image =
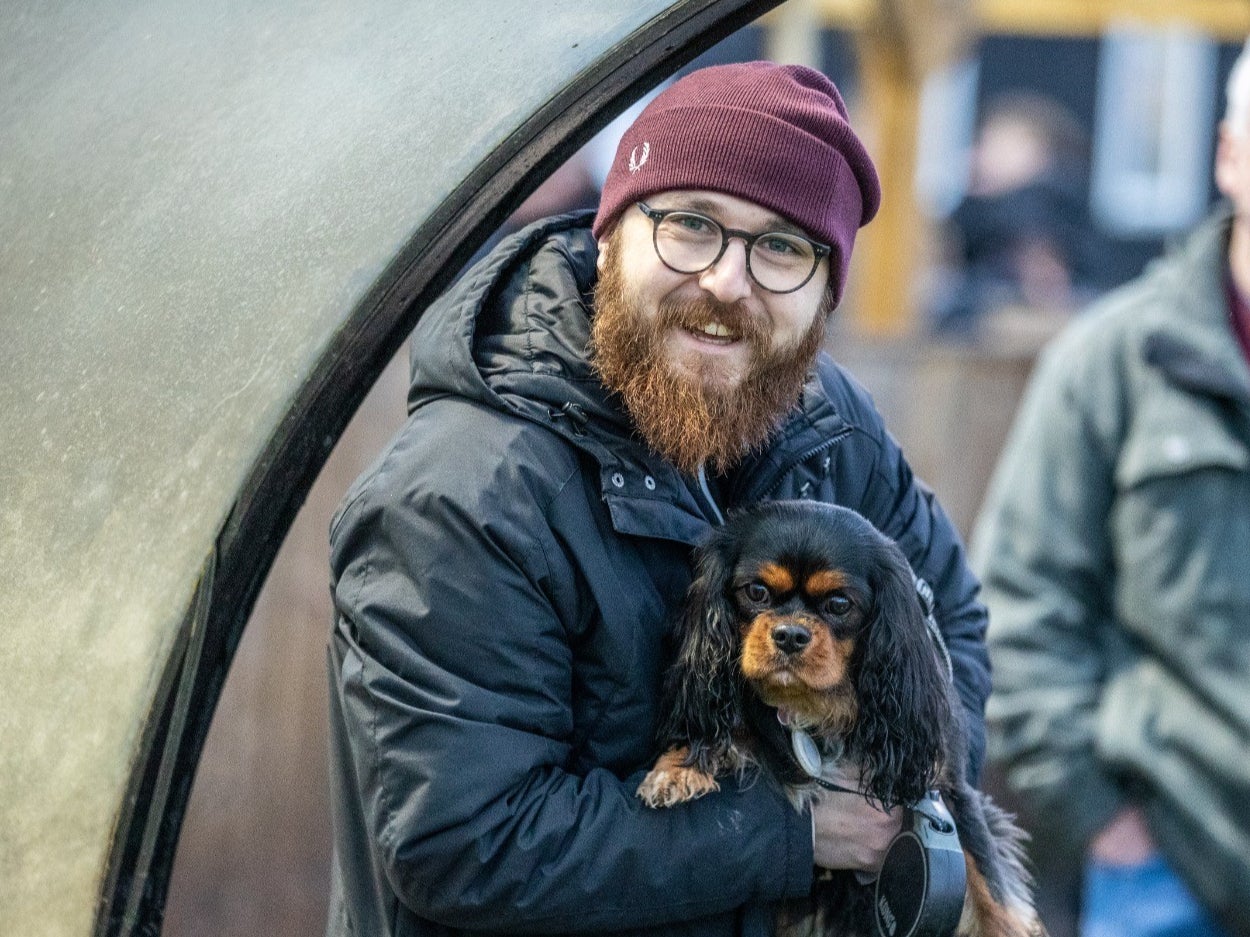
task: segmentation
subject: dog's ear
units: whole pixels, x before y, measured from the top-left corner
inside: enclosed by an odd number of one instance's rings
[[[939,662],[938,653],[927,628],[910,567],[897,545],[887,542],[872,574],[873,609],[856,643],[853,665],[860,714],[851,735],[851,749],[860,759],[865,790],[887,806],[915,803],[934,785],[941,766],[945,728],[952,717],[947,674]]]
[[[689,744],[693,760],[704,770],[715,774],[733,747],[733,732],[742,720],[743,686],[738,664],[740,634],[729,594],[734,558],[731,538],[718,531],[699,550],[696,557],[696,577],[689,588],[677,628],[678,650],[666,681],[659,738],[662,748]]]

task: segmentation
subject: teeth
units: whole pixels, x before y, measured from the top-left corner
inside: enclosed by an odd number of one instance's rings
[[[724,338],[731,337],[732,333],[727,327],[718,322],[711,322],[700,329],[703,333],[713,337]]]

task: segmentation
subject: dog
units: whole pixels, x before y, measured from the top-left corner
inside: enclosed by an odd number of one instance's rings
[[[966,892],[955,932],[963,937],[1046,937],[1032,905],[1030,877],[1024,865],[1023,834],[1010,817],[967,780],[967,740],[944,643],[926,604],[932,594],[914,575],[901,549],[855,511],[813,501],[765,502],[732,515],[695,553],[695,576],[677,622],[677,655],[666,679],[658,738],[661,755],[636,792],[650,807],[669,807],[718,789],[718,777],[763,774],[781,785],[799,810],[820,790],[815,776],[838,770],[858,772],[860,790],[831,796],[863,796],[883,808],[917,805],[935,789],[953,817],[966,871]],[[851,873],[834,871],[819,877],[810,902],[791,903],[780,912],[778,932],[875,936],[873,887]]]

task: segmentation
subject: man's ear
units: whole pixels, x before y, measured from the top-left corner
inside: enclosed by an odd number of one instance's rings
[[[605,237],[597,240],[598,252],[596,262],[597,271],[601,275],[605,272],[606,259],[609,242],[609,238]]]
[[[1230,198],[1235,196],[1238,178],[1235,150],[1237,143],[1229,129],[1226,122],[1221,122],[1219,126],[1214,172],[1215,181],[1222,194]]]

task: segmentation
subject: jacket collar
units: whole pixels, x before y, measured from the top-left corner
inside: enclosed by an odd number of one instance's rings
[[[1250,408],[1250,368],[1241,352],[1230,321],[1224,281],[1231,224],[1231,213],[1225,205],[1189,237],[1167,268],[1168,288],[1176,313],[1152,324],[1144,338],[1143,353],[1145,361],[1162,372],[1172,384],[1190,392],[1228,399]]]

